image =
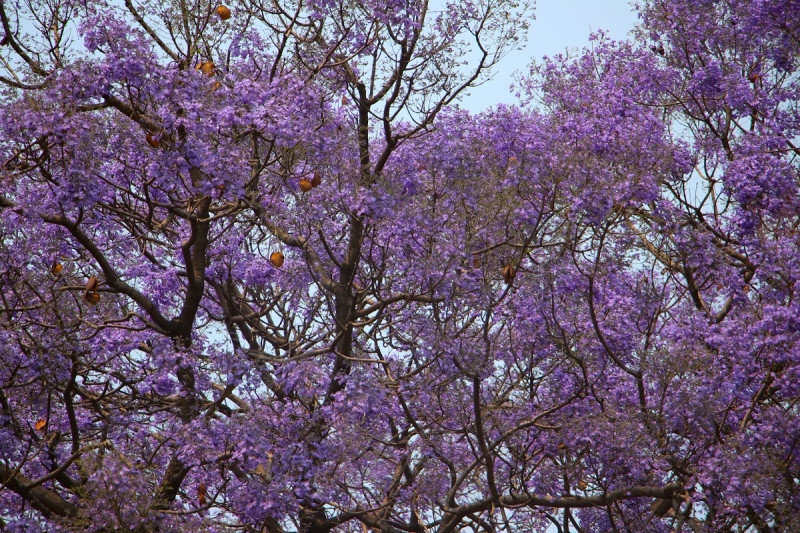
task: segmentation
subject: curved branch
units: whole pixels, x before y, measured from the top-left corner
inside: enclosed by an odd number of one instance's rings
[[[76,506],[64,499],[53,491],[44,488],[36,484],[37,483],[18,473],[17,474],[5,464],[0,463],[0,487],[6,487],[19,495],[23,498],[46,517],[54,515],[65,517],[71,516],[75,514],[77,510]]]
[[[131,13],[136,21],[160,47],[165,52],[174,60],[180,64],[180,57],[165,44],[151,27],[146,22],[133,5],[132,0],[125,0],[125,5]]]
[[[5,2],[0,0],[0,20],[8,43],[12,48],[29,66],[34,73],[45,77],[50,75],[50,73],[44,69],[25,52],[14,37],[10,27],[10,23],[6,14],[5,6]]]
[[[668,499],[683,488],[680,483],[669,483],[662,487],[638,486],[617,489],[597,495],[582,497],[570,495],[562,496],[538,495],[503,495],[496,503],[494,499],[487,499],[460,506],[450,511],[452,517],[444,523],[438,533],[448,533],[456,530],[461,519],[471,514],[483,512],[499,506],[506,507],[543,507],[569,509],[574,508],[604,507],[618,501],[634,498],[659,498]]]
[[[119,292],[129,297],[141,307],[161,330],[166,333],[175,333],[177,324],[173,321],[166,318],[160,313],[153,302],[135,288],[122,281],[97,245],[73,222],[63,216],[58,216],[39,214],[45,222],[65,227],[75,238],[94,258],[98,263],[110,287]]]

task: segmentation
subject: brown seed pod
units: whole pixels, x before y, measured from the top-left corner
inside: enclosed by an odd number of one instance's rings
[[[504,267],[502,271],[502,275],[505,282],[508,285],[512,284],[516,275],[516,272],[512,263],[510,263]]]
[[[214,63],[210,61],[206,62],[202,62],[198,64],[195,68],[195,70],[200,71],[205,75],[210,77],[214,75]]]
[[[224,20],[228,20],[231,16],[231,12],[229,8],[223,5],[221,5],[217,7],[216,11],[220,18],[220,19]]]
[[[54,263],[51,268],[51,274],[56,275],[60,274],[63,269],[63,265],[59,263]]]
[[[284,264],[284,255],[279,251],[274,251],[270,256],[270,262],[274,267],[279,268]]]
[[[300,189],[304,192],[306,192],[310,191],[313,187],[312,182],[305,178],[304,178],[299,181],[299,185]]]
[[[152,132],[148,132],[146,135],[146,140],[149,145],[157,149],[160,145],[160,141]]]
[[[315,172],[310,182],[313,187],[318,187],[321,183],[321,175],[317,172]]]
[[[99,302],[100,296],[98,292],[97,292],[99,284],[97,277],[93,275],[88,280],[85,287],[84,298],[89,304],[95,305]]]

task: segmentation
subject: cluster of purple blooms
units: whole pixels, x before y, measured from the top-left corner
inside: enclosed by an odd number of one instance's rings
[[[458,108],[458,96],[481,80],[526,31],[532,7],[517,0],[477,0],[437,6],[421,0],[232,1],[223,6],[197,0],[56,0],[0,4],[0,531],[185,531],[422,533],[548,531],[759,532],[800,530],[800,265],[800,2],[796,0],[648,0],[639,5],[640,24],[626,42],[595,35],[586,51],[537,61],[517,84],[521,103],[473,115]]]

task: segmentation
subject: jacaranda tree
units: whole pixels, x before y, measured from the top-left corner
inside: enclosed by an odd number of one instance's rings
[[[135,0],[0,0],[0,531],[118,531],[383,532],[799,531],[800,520],[800,304],[794,295],[800,275],[800,8],[798,0],[649,0],[639,7],[641,23],[626,43],[595,35],[587,51],[537,62],[515,85],[522,103],[472,115],[457,107],[458,97],[481,80],[526,31],[531,6],[515,0],[474,0],[447,4],[413,0]]]

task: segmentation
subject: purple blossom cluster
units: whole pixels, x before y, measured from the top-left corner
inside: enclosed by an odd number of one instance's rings
[[[641,22],[629,41],[615,42],[600,33],[577,56],[544,58],[517,84],[521,103],[472,115],[457,106],[459,95],[481,81],[526,30],[532,6],[515,0],[455,2],[333,0],[211,3],[192,0],[58,0],[0,5],[0,531],[232,531],[278,533],[596,531],[800,531],[800,303],[793,297],[800,275],[800,4],[797,0],[651,0],[638,6]]]

